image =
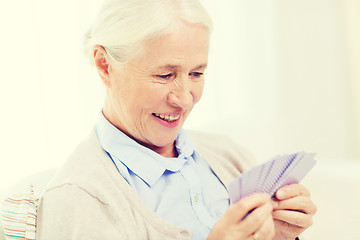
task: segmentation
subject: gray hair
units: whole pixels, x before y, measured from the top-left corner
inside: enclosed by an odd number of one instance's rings
[[[145,41],[171,32],[172,26],[181,20],[188,23],[202,26],[206,28],[210,35],[212,28],[212,22],[206,11],[198,0],[105,0],[104,4],[92,28],[87,32],[84,43],[85,53],[89,55],[90,61],[92,65],[94,64],[93,53],[93,47],[98,44],[105,49],[111,58],[121,63],[125,62],[138,53]]]

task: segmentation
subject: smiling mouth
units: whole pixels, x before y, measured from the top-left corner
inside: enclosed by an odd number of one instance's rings
[[[162,120],[169,122],[173,122],[179,119],[180,117],[180,115],[170,115],[158,114],[154,113],[151,115],[155,115],[153,116],[160,118]]]

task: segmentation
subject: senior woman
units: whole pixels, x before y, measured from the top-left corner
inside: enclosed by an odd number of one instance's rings
[[[182,127],[191,110],[201,97],[204,85],[204,74],[208,61],[209,38],[212,26],[211,21],[203,8],[197,0],[108,0],[105,4],[85,41],[90,58],[106,88],[106,99],[94,131],[75,151],[44,192],[38,210],[37,239],[74,239],[240,239],[296,239],[311,223],[315,208],[307,189],[297,184],[287,186],[277,192],[277,200],[272,200],[267,194],[253,194],[231,205],[226,187],[229,182],[253,164],[246,152],[225,137],[185,132]]]

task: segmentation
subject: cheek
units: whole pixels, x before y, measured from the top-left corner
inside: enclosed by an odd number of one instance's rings
[[[204,87],[204,83],[203,81],[201,82],[196,83],[193,89],[195,89],[191,92],[193,92],[194,102],[195,103],[196,103],[201,99]]]
[[[167,94],[168,94],[168,90],[166,86],[150,86],[139,89],[137,92],[136,96],[133,102],[133,104],[137,106],[138,110],[142,109],[142,112],[150,112],[152,113],[155,109],[163,104],[166,100]]]

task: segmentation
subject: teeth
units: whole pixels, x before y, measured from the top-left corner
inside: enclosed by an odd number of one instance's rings
[[[171,115],[158,114],[154,113],[155,116],[159,117],[164,120],[168,121],[172,122],[170,121],[175,121],[175,120],[179,119],[180,115],[175,115],[177,116]]]

